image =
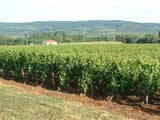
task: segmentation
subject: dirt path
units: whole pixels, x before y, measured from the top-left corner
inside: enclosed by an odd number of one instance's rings
[[[93,107],[98,109],[102,109],[110,113],[114,114],[118,114],[124,117],[129,120],[160,120],[160,105],[155,107],[159,107],[155,110],[149,108],[153,108],[154,107],[150,105],[143,107],[145,108],[135,107],[123,104],[119,104],[115,102],[108,102],[105,100],[95,100],[91,99],[88,97],[74,94],[66,93],[59,92],[51,90],[48,90],[39,86],[32,86],[21,83],[18,83],[14,81],[10,80],[5,80],[2,78],[0,78],[0,85],[6,84],[9,85],[13,85],[20,89],[20,90],[24,91],[28,93],[37,94],[35,95],[40,95],[45,94],[43,95],[53,96],[57,98],[63,99],[68,101],[81,103],[90,106],[88,107]]]

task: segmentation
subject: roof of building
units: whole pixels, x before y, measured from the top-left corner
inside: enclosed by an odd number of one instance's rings
[[[56,42],[56,40],[45,40],[45,42]]]

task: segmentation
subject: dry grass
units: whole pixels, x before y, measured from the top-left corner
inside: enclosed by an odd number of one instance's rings
[[[116,115],[112,115],[107,112],[98,110],[97,109],[89,108],[81,104],[74,103],[68,102],[65,101],[60,99],[56,99],[56,98],[43,95],[38,95],[30,94],[26,92],[22,92],[18,89],[15,87],[1,84],[0,87],[0,120],[118,120],[121,118],[120,117]]]
[[[75,42],[71,43],[62,43],[61,45],[75,44],[122,44],[122,42],[108,42],[104,41],[101,41],[97,42],[77,42],[73,43]]]

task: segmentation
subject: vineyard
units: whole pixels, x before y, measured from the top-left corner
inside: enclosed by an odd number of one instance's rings
[[[138,96],[143,99],[147,103],[154,100],[157,95],[159,91],[160,85],[160,45],[156,44],[136,45],[135,44],[129,45],[110,45],[94,44],[91,45],[87,44],[69,45],[50,46],[0,46],[0,70],[4,77],[8,79],[13,77],[15,81],[24,82],[31,82],[37,85],[49,86],[49,88],[56,89],[67,90],[71,88],[77,91],[94,96],[95,93],[99,93],[100,96],[111,96],[110,98],[118,96],[124,96],[133,95]]]

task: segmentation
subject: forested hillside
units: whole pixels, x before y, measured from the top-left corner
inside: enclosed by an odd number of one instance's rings
[[[23,37],[25,34],[33,34],[45,32],[49,32],[62,31],[67,32],[73,34],[82,34],[90,36],[91,34],[91,36],[96,35],[94,36],[115,33],[139,33],[154,32],[158,32],[160,29],[160,24],[156,23],[141,23],[124,21],[102,20],[92,20],[88,21],[51,21],[37,22],[19,23],[7,23],[1,22],[0,25],[0,35],[15,36]]]

